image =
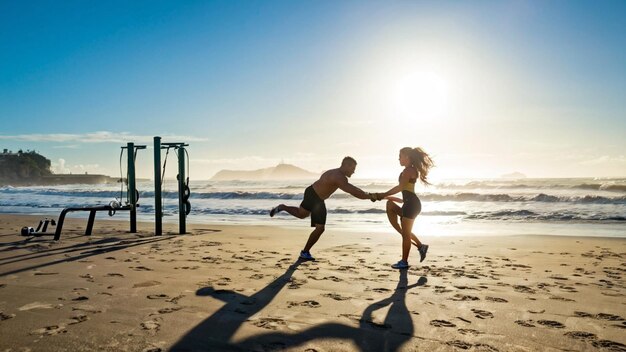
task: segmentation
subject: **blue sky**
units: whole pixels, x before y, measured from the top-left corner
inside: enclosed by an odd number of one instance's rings
[[[0,5],[0,148],[36,150],[50,158],[58,171],[118,174],[119,146],[129,140],[151,145],[151,136],[162,135],[165,141],[189,141],[193,176],[206,179],[220,169],[250,169],[271,166],[283,160],[314,171],[335,167],[344,155],[354,155],[359,161],[356,177],[392,177],[398,173],[397,150],[405,146],[421,146],[435,156],[434,177],[493,177],[516,170],[535,177],[600,176],[626,176],[626,21],[626,4],[622,1],[488,1],[474,2],[374,1],[111,1],[105,2],[57,1],[4,2]],[[140,176],[152,178],[151,153],[146,153],[140,162]]]

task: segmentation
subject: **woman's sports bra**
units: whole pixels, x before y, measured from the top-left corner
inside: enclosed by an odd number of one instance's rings
[[[411,178],[407,184],[405,184],[402,190],[404,191],[408,191],[412,193],[415,193],[415,184],[417,180],[417,178]],[[402,174],[400,174],[399,179],[400,180]]]

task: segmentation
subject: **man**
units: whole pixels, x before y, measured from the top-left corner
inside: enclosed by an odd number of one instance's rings
[[[360,199],[368,199],[372,201],[378,200],[374,194],[367,193],[348,182],[348,178],[354,173],[357,163],[355,159],[351,157],[345,157],[342,162],[339,168],[329,170],[323,173],[320,178],[305,190],[303,200],[299,207],[292,206],[288,206],[281,204],[271,209],[270,216],[272,217],[281,211],[285,211],[295,217],[303,219],[311,215],[311,227],[316,227],[311,233],[304,248],[300,253],[300,259],[307,260],[315,260],[309,251],[318,240],[325,229],[326,218],[327,212],[324,200],[328,199],[338,188]]]

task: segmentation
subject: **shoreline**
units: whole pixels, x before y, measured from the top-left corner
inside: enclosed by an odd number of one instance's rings
[[[626,239],[626,224],[560,223],[522,222],[484,222],[453,224],[435,224],[424,222],[416,222],[414,231],[418,231],[425,237],[443,238],[460,237],[542,236],[552,236],[577,238]],[[311,230],[307,219],[273,219],[268,217],[265,224],[255,220],[237,222],[226,219],[205,221],[194,221],[193,217],[187,220],[187,226],[257,226],[265,228],[277,228],[302,231],[308,234]],[[373,224],[355,222],[351,225],[341,224],[327,224],[325,232],[334,231],[346,233],[369,232],[378,234],[395,233],[389,224]],[[0,213],[0,217],[19,217],[24,219],[24,226],[35,227],[44,218],[58,219],[58,213],[54,216],[42,214]],[[98,228],[98,223],[107,222],[113,222],[128,223],[128,220],[123,220],[119,216],[113,217],[100,213],[96,218],[94,230]],[[65,220],[86,221],[88,215],[79,213],[69,213]],[[171,217],[171,220],[164,218],[163,226],[178,228],[178,217]],[[154,224],[154,222],[138,217],[137,223]],[[599,236],[584,234],[592,231],[600,232]],[[516,230],[515,227],[525,227],[525,230]],[[620,232],[620,227],[624,227],[624,232]],[[551,231],[554,233],[542,233],[543,232]],[[531,233],[529,228],[533,229]]]
[[[431,247],[426,260],[420,264],[413,249],[409,258],[411,269],[398,271],[388,267],[400,256],[400,236],[360,231],[349,233],[328,229],[312,250],[316,262],[296,262],[297,254],[306,241],[310,230],[265,226],[188,224],[189,235],[176,236],[177,224],[164,222],[164,236],[154,237],[152,223],[138,222],[138,234],[127,233],[128,221],[110,220],[95,225],[92,237],[83,236],[86,219],[67,219],[64,233],[57,243],[48,238],[23,238],[16,232],[31,216],[1,214],[0,219],[0,350],[64,351],[71,350],[104,351],[267,351],[280,350],[353,351],[410,350],[451,351],[462,349],[493,351],[555,350],[626,351],[626,282],[625,278],[626,239],[616,238],[543,236],[423,237]]]

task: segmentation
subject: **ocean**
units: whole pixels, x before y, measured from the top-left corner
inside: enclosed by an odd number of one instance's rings
[[[531,234],[617,237],[626,237],[626,178],[584,178],[554,179],[536,179],[448,180],[428,186],[417,185],[416,190],[422,202],[422,212],[416,220],[414,231],[418,236]],[[271,219],[268,214],[270,209],[280,203],[297,206],[301,202],[304,190],[312,181],[285,181],[277,182],[255,181],[192,181],[190,185],[192,210],[187,223],[275,225],[304,229],[310,225],[309,220],[296,219],[283,212]],[[120,190],[120,184],[21,187],[0,187],[0,213],[36,214],[45,217],[56,217],[64,207],[105,205],[115,198],[126,200],[126,194]],[[328,215],[327,229],[371,232],[394,233],[385,216],[385,203],[357,199],[339,190],[327,201]],[[154,187],[153,182],[138,182],[139,195],[138,220],[154,221]],[[178,222],[176,181],[166,181],[163,186],[164,222]],[[352,183],[368,192],[382,192],[394,186],[396,181],[375,179],[353,179]],[[127,213],[118,213],[112,219],[126,219]],[[86,217],[86,214],[72,213],[72,217]],[[97,219],[110,218],[106,215],[99,214]]]

